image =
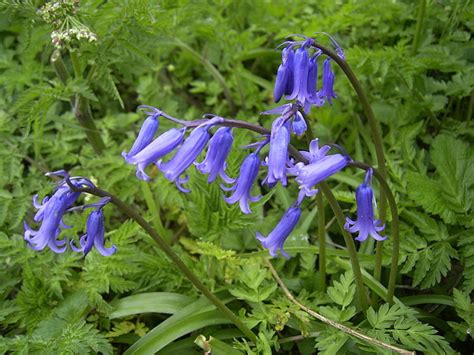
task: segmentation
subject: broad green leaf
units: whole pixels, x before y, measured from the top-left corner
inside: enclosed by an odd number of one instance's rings
[[[114,308],[114,310],[109,317],[111,319],[128,316],[136,314],[149,313],[158,313],[173,314],[178,312],[191,302],[191,298],[187,296],[175,293],[161,292],[154,292],[150,293],[146,293],[129,296],[115,301],[111,304]]]
[[[209,303],[208,299],[202,298],[185,307],[180,311],[171,316],[153,329],[129,348],[124,354],[153,354],[163,348],[168,344],[184,335],[196,330],[203,328],[210,325],[229,324],[230,322],[227,317],[222,316],[220,311],[215,310],[215,306]],[[229,300],[223,302],[228,302]]]

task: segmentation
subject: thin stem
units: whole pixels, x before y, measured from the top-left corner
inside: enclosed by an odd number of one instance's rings
[[[300,335],[283,338],[280,338],[278,341],[279,344],[294,342],[307,339],[310,338],[315,338],[319,336],[321,332],[312,332],[306,335]]]
[[[471,93],[468,106],[467,111],[466,119],[468,120],[472,120],[472,116],[474,103],[474,89]]]
[[[60,80],[64,85],[66,85],[68,76],[68,72],[59,50],[55,50],[52,54],[50,60],[51,63],[54,69],[56,74]]]
[[[89,142],[92,146],[94,150],[97,154],[101,155],[104,149],[105,149],[105,145],[98,131],[92,116],[92,114],[88,99],[79,94],[76,94],[75,104],[73,109],[75,117],[83,128]]]
[[[368,299],[363,280],[360,266],[357,255],[355,244],[352,237],[344,228],[345,219],[342,211],[335,197],[332,193],[328,185],[324,182],[321,182],[318,186],[324,194],[330,205],[336,217],[345,241],[346,246],[350,256],[351,265],[352,265],[359,305],[364,311],[368,308]]]
[[[163,226],[160,215],[160,210],[158,205],[147,182],[142,180],[140,183],[145,201],[150,212],[152,216],[152,222],[155,229],[168,243],[170,242],[169,237],[167,232]]]
[[[256,342],[257,338],[249,328],[243,323],[241,319],[234,314],[221,300],[210,291],[199,279],[182,261],[169,245],[162,239],[151,225],[131,206],[127,204],[114,195],[104,190],[97,188],[79,188],[72,184],[68,178],[66,182],[73,191],[84,192],[100,197],[110,197],[110,202],[135,221],[150,235],[168,257],[191,282],[196,288],[200,291],[239,329],[252,341]]]
[[[399,217],[395,198],[382,174],[376,169],[372,168],[374,175],[377,179],[381,187],[384,191],[386,195],[392,218],[391,225],[392,229],[391,231],[392,249],[390,273],[388,285],[387,301],[392,304],[395,289],[398,270],[399,252],[400,245],[399,230]],[[349,165],[366,170],[372,167],[364,163],[353,161]]]
[[[70,50],[69,52],[71,63],[73,68],[74,74],[76,78],[81,78],[82,76],[82,69],[78,54],[76,50]]]
[[[413,41],[411,54],[412,56],[416,55],[416,54],[418,50],[421,37],[426,8],[426,0],[420,0],[416,25],[414,40]]]
[[[375,255],[374,272],[374,278],[378,281],[382,280],[381,279],[382,264],[383,252],[383,241],[376,241]],[[378,298],[376,294],[372,294],[371,301],[371,302],[374,307],[377,303],[377,298]]]
[[[370,104],[367,96],[356,76],[347,62],[343,59],[335,52],[315,42],[313,46],[321,50],[325,54],[333,59],[343,71],[353,87],[358,97],[367,118],[373,139],[377,163],[377,167],[382,177],[386,180],[387,176],[381,131]],[[386,198],[382,189],[380,192],[379,211],[379,218],[384,224],[386,215]],[[383,248],[382,242],[377,242],[376,254],[377,252],[379,254],[376,260],[381,259]],[[375,264],[374,275],[381,275],[381,264]]]
[[[83,128],[89,142],[97,154],[101,155],[105,147],[105,145],[98,131],[93,118],[89,102],[89,100],[80,94],[76,94],[73,106],[73,111],[75,116],[79,123]],[[76,50],[71,50],[69,52],[74,74],[76,78],[82,78],[82,67]]]
[[[347,246],[350,256],[352,265],[354,270],[354,274],[360,307],[364,310],[368,308],[367,301],[367,296],[365,292],[361,271],[354,242],[351,236],[344,228],[344,224],[345,222],[343,212],[334,196],[326,183],[322,182],[319,186],[328,200],[333,211],[336,217]],[[254,131],[261,134],[270,134],[270,131],[260,126],[244,121],[229,119],[225,119],[221,124],[222,126],[243,128]],[[295,148],[291,144],[289,147],[290,154],[294,156],[296,160],[306,163],[308,163],[307,159]]]
[[[414,355],[415,352],[410,351],[397,347],[374,338],[368,336],[362,333],[330,319],[325,317],[299,302],[291,293],[286,286],[271,263],[266,258],[265,261],[274,278],[277,282],[287,298],[301,309],[320,321],[333,327],[349,335],[357,338],[363,340],[372,345],[378,346],[401,354],[407,354]]]
[[[324,203],[323,198],[321,194],[317,194],[316,198],[317,202],[318,216],[318,233],[319,249],[320,247],[319,254],[319,262],[320,284],[321,289],[324,293],[326,290],[326,237],[325,218]]]

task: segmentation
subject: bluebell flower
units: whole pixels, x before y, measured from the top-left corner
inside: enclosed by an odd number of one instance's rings
[[[33,204],[38,210],[34,217],[34,221],[41,223],[39,230],[34,230],[24,221],[25,232],[24,237],[30,247],[34,250],[42,250],[47,247],[57,253],[61,253],[65,251],[67,246],[65,240],[57,240],[62,228],[68,228],[63,221],[63,216],[74,203],[81,193],[73,191],[65,184],[63,179],[59,184],[51,198],[45,197],[40,205],[37,200],[37,194],[33,199]],[[76,186],[94,186],[89,180],[82,178],[73,178],[72,183]],[[49,173],[46,175],[54,175],[67,176],[63,170],[57,172]]]
[[[251,189],[258,175],[259,169],[261,162],[258,156],[259,148],[256,152],[249,154],[243,162],[240,169],[240,174],[233,186],[229,188],[222,186],[223,189],[227,191],[234,191],[233,195],[229,197],[225,197],[225,201],[230,204],[236,203],[238,200],[243,213],[250,214],[251,212],[249,205],[249,200],[256,203],[263,196],[251,196]]]
[[[299,220],[301,216],[301,209],[299,206],[299,202],[295,205],[290,207],[285,213],[282,218],[277,225],[269,235],[265,237],[261,234],[257,232],[257,238],[261,243],[263,247],[269,250],[270,255],[274,257],[277,256],[277,251],[280,250],[280,252],[285,258],[289,258],[289,255],[284,251],[283,247],[286,240],[295,227]]]
[[[268,167],[268,172],[264,182],[273,187],[279,180],[283,186],[287,186],[287,179],[286,175],[287,171],[286,167],[288,159],[288,146],[290,142],[290,122],[285,114],[274,120],[271,131],[270,140],[270,145],[269,154],[266,160],[266,164]]]
[[[372,169],[368,169],[364,181],[356,190],[357,216],[357,222],[347,217],[344,228],[351,233],[358,232],[358,236],[355,239],[361,242],[365,241],[369,235],[376,240],[380,241],[387,239],[379,235],[379,232],[383,231],[385,226],[380,220],[376,220],[374,216],[373,203],[374,205],[374,197],[371,185],[372,173]]]
[[[232,147],[233,139],[231,128],[225,127],[220,127],[209,141],[209,147],[204,161],[200,163],[195,162],[196,167],[202,174],[209,174],[208,181],[210,183],[216,179],[218,175],[227,183],[232,183],[234,180],[227,176],[225,172],[226,164],[226,159]]]
[[[301,154],[307,159],[309,163],[313,163],[318,161],[325,157],[331,148],[330,146],[326,145],[322,146],[324,147],[319,148],[319,139],[316,138],[311,141],[309,147],[309,151],[300,151]]]
[[[152,141],[154,136],[158,129],[159,125],[159,120],[157,119],[161,116],[161,111],[157,109],[153,109],[150,113],[150,117],[149,115],[144,122],[134,143],[132,147],[129,152],[122,152],[122,156],[123,156],[127,163],[130,163],[130,158],[132,157],[144,149]]]
[[[326,99],[332,105],[332,99],[337,97],[335,93],[333,88],[335,79],[335,75],[331,68],[331,60],[332,59],[328,58],[324,61],[323,65],[322,86],[320,94],[321,97]]]
[[[298,136],[300,136],[305,133],[307,129],[307,125],[305,120],[301,112],[297,111],[294,116],[291,127],[292,127],[292,131]]]
[[[62,228],[71,228],[63,223],[63,216],[67,213],[76,210],[81,210],[92,207],[100,209],[111,200],[107,197],[98,202],[87,205],[72,207],[75,201],[77,200],[81,193],[72,190],[66,182],[67,178],[69,183],[77,187],[96,187],[89,179],[78,177],[69,177],[66,171],[61,171],[45,174],[49,176],[54,175],[66,178],[59,182],[51,197],[45,197],[40,204],[37,199],[37,195],[34,196],[33,203],[38,210],[34,218],[35,222],[41,223],[39,230],[34,230],[24,221],[25,232],[24,237],[29,247],[34,250],[42,250],[48,247],[53,251],[57,253],[61,253],[65,251],[67,247],[67,242],[66,238],[58,241],[58,237],[61,232]],[[93,234],[96,240],[95,245],[104,256],[111,250],[103,248],[103,220],[101,226],[97,215],[90,215],[88,222],[88,230],[93,231],[89,235]],[[88,252],[92,246],[86,236],[81,239],[81,251]],[[74,250],[78,249],[71,244]],[[102,235],[102,244],[101,242],[100,232]]]
[[[136,165],[136,174],[137,178],[147,181],[151,178],[145,173],[144,169],[150,164],[155,163],[161,158],[175,149],[183,140],[186,129],[184,127],[180,129],[172,128],[159,136],[138,153],[128,158],[128,163]]]
[[[339,171],[346,167],[350,160],[350,158],[344,155],[340,154],[326,155],[330,148],[331,147],[325,146],[320,149],[318,145],[318,141],[314,140],[310,146],[310,152],[301,152],[309,160],[309,164],[298,163],[293,167],[288,169],[290,173],[296,175],[296,181],[299,185],[299,187],[308,197],[313,195],[318,192],[313,187]]]
[[[168,162],[164,163],[160,161],[157,164],[158,168],[163,172],[165,177],[170,181],[174,181],[179,190],[183,192],[190,192],[181,185],[189,180],[188,175],[181,179],[181,176],[196,159],[205,147],[211,137],[209,130],[211,127],[222,122],[224,120],[220,117],[216,116],[215,117],[195,128],[188,137],[178,149],[175,155]]]
[[[29,247],[34,250],[42,250],[47,247],[57,253],[63,253],[67,248],[65,240],[56,240],[61,231],[60,224],[64,214],[70,206],[68,192],[64,193],[64,190],[61,190],[54,195],[45,203],[39,218],[41,225],[37,231],[32,229],[25,221],[24,224],[25,231],[24,238],[27,242]]]
[[[89,253],[93,246],[94,246],[99,253],[104,256],[109,256],[115,253],[116,248],[113,244],[109,249],[104,246],[104,237],[105,233],[104,222],[104,217],[102,209],[106,202],[91,212],[88,217],[86,225],[86,232],[80,239],[79,243],[81,247],[76,247],[73,241],[70,242],[71,248],[76,252],[83,252],[85,256]]]
[[[296,50],[294,59],[293,72],[293,92],[286,97],[289,100],[297,100],[305,106],[309,100],[310,101],[311,96],[308,92],[308,85],[309,63],[308,53],[305,47],[302,46]]]
[[[283,94],[289,95],[293,92],[293,88],[294,84],[293,79],[294,53],[290,45],[290,47],[283,48],[282,53],[282,63],[279,67],[277,73],[274,90],[274,98],[275,102],[278,102]]]

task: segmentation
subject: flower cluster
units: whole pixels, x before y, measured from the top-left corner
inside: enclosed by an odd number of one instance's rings
[[[49,1],[38,10],[38,12],[41,16],[45,22],[53,24],[55,27],[59,27],[62,23],[63,19],[68,16],[73,15],[76,13],[79,2],[79,0],[58,0],[54,1]]]
[[[56,30],[51,33],[51,39],[52,43],[56,48],[61,49],[68,47],[77,47],[80,41],[84,40],[90,43],[96,42],[97,38],[96,34],[92,32],[86,27],[80,28],[72,28],[65,30]]]
[[[318,91],[318,59],[323,53],[314,46],[315,42],[311,37],[298,42],[292,41],[285,42],[282,52],[282,63],[278,69],[274,92],[275,100],[279,101],[283,95],[292,102],[262,113],[266,115],[277,115],[272,124],[270,133],[263,141],[249,145],[247,148],[257,148],[243,160],[238,178],[231,178],[226,173],[226,160],[233,142],[231,127],[226,127],[227,123],[222,117],[210,115],[211,119],[186,122],[172,117],[156,108],[145,106],[148,114],[130,151],[122,153],[127,163],[136,165],[136,176],[140,179],[149,180],[149,176],[143,171],[148,165],[155,164],[168,180],[173,181],[182,192],[190,192],[183,185],[189,178],[185,172],[193,163],[200,172],[208,175],[208,183],[214,182],[219,176],[230,187],[221,184],[222,189],[232,194],[224,198],[227,203],[233,204],[238,202],[243,213],[251,213],[250,202],[257,202],[262,196],[254,196],[251,192],[258,178],[261,167],[266,167],[266,176],[262,182],[271,188],[280,183],[287,187],[289,177],[294,177],[300,191],[297,201],[289,209],[275,228],[267,237],[257,234],[257,239],[275,256],[280,249],[282,256],[288,256],[283,249],[283,244],[297,224],[301,215],[301,204],[306,197],[313,196],[319,191],[314,187],[345,168],[352,160],[344,153],[329,154],[331,147],[327,145],[319,147],[318,138],[312,141],[308,150],[299,152],[307,162],[295,163],[288,152],[292,133],[299,136],[305,133],[307,126],[305,115],[312,106],[322,106],[326,101],[330,103],[336,96],[333,89],[334,76],[329,57],[324,60],[321,78],[322,84]],[[363,241],[367,236],[366,230],[375,238],[380,238],[375,232],[384,228],[374,221],[372,230],[365,227],[373,221],[373,209],[369,209],[366,199],[369,193],[359,187],[357,194],[357,202],[365,212],[358,222],[352,222],[351,232],[360,231],[360,235],[357,239]],[[185,126],[179,129],[173,128],[153,139],[158,130],[160,116]],[[195,161],[208,145],[208,149],[204,160],[200,164]],[[331,37],[339,56],[344,59],[343,51]],[[163,162],[164,156],[176,149],[176,154],[170,159]],[[268,145],[268,152],[262,161],[260,152]],[[212,136],[210,128],[221,125]],[[192,130],[188,137],[183,139],[187,128]],[[366,180],[365,189],[370,189]]]
[[[332,59],[328,56],[323,63],[323,70],[321,80],[321,87],[318,91],[318,59],[322,55],[322,51],[314,46],[315,42],[313,38],[304,38],[304,41],[288,41],[284,43],[285,46],[282,51],[282,63],[278,68],[274,90],[274,96],[275,102],[279,102],[284,94],[287,100],[295,100],[304,108],[304,112],[308,113],[312,106],[323,106],[327,100],[328,104],[332,104],[332,99],[336,97],[333,87],[335,78],[335,75],[331,68],[331,63]],[[331,37],[333,44],[335,44],[337,53],[343,58],[343,51]]]
[[[65,214],[76,210],[93,209],[89,215],[87,221],[86,233],[80,238],[79,247],[75,246],[73,241],[69,242],[73,251],[82,252],[87,255],[93,246],[104,256],[108,256],[114,253],[116,249],[115,246],[108,248],[104,247],[104,217],[102,209],[109,202],[109,198],[105,198],[95,203],[81,206],[73,207],[73,204],[77,201],[82,193],[72,190],[66,179],[72,185],[77,188],[87,187],[92,188],[96,186],[88,179],[81,177],[71,177],[63,170],[46,174],[49,176],[62,176],[64,179],[59,182],[56,187],[51,197],[45,197],[39,204],[37,194],[33,198],[33,204],[37,211],[33,219],[35,222],[40,224],[38,230],[34,230],[24,221],[25,232],[24,237],[29,247],[34,250],[42,250],[47,247],[57,253],[63,253],[67,248],[68,244],[66,238],[62,239],[58,239],[62,229],[71,228],[65,224],[63,218]]]
[[[91,43],[97,42],[97,35],[93,32],[85,25],[76,18],[79,1],[77,0],[59,0],[48,2],[38,10],[44,21],[51,24],[53,28],[51,35],[52,44],[58,49],[69,48],[75,48],[79,47],[80,43],[84,41]]]
[[[158,109],[150,106],[141,106],[147,115],[130,150],[121,154],[127,163],[135,166],[137,179],[149,181],[150,177],[145,170],[151,165],[156,166],[170,182],[174,182],[179,190],[185,193],[191,192],[183,185],[189,180],[188,169],[193,166],[200,172],[208,175],[208,182],[212,183],[218,178],[222,179],[221,189],[231,194],[223,197],[228,204],[239,203],[242,213],[251,214],[250,202],[257,202],[262,196],[253,196],[252,191],[262,168],[267,172],[261,183],[271,188],[279,184],[287,186],[289,178],[293,177],[300,190],[297,200],[286,212],[271,233],[266,237],[257,232],[257,238],[273,257],[279,251],[283,256],[289,257],[283,249],[283,245],[301,217],[301,206],[305,198],[313,196],[318,193],[317,185],[348,166],[352,159],[338,146],[340,152],[329,154],[332,146],[326,145],[320,147],[318,139],[311,140],[307,151],[301,151],[290,155],[292,134],[299,136],[307,131],[306,115],[313,106],[321,106],[337,97],[333,91],[334,75],[329,57],[324,60],[321,77],[322,87],[318,90],[318,59],[324,54],[318,48],[314,39],[304,37],[302,41],[286,41],[282,50],[282,63],[278,69],[274,92],[276,102],[284,96],[290,102],[261,114],[278,116],[272,121],[271,130],[261,141],[247,145],[246,149],[253,149],[242,162],[239,175],[233,179],[226,174],[226,161],[233,144],[232,126],[245,126],[244,122],[231,121],[215,115],[206,115],[203,119],[188,121],[177,119]],[[64,252],[66,242],[56,240],[62,225],[62,218],[79,196],[62,183],[51,198],[35,205],[39,210],[34,220],[38,222],[43,221],[39,231],[34,231],[26,225],[25,238],[32,248],[40,250],[48,246],[56,252]],[[379,234],[384,228],[379,221],[374,219],[373,202],[373,192],[371,186],[372,171],[368,170],[364,183],[355,191],[358,209],[356,222],[348,218],[345,228],[352,233],[359,232],[357,240],[364,241],[369,235],[377,240],[384,240]],[[113,253],[116,249],[104,249],[103,244],[104,228],[102,210],[103,204],[95,205],[96,209],[90,214],[87,224],[87,233],[81,238],[79,247],[72,245],[73,250],[89,252],[93,244],[104,256]],[[158,135],[161,118],[171,120],[182,127],[172,128]],[[91,182],[82,178],[70,179],[77,186],[90,186]],[[344,60],[343,50],[330,38],[340,59]],[[197,162],[198,158],[206,150],[204,161]],[[296,156],[301,161],[295,162]]]

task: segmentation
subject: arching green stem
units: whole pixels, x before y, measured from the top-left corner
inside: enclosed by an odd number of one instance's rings
[[[324,182],[321,182],[318,186],[328,201],[334,213],[344,238],[347,249],[349,254],[354,276],[359,306],[365,311],[368,307],[368,298],[363,281],[362,274],[357,255],[355,244],[351,235],[344,229],[345,217],[335,197],[332,193],[328,185]]]
[[[318,222],[318,228],[319,256],[319,268],[320,282],[319,284],[322,291],[326,291],[326,230],[325,221],[324,202],[323,198],[321,194],[317,194],[316,198],[317,204]],[[312,127],[308,118],[306,114],[303,109],[299,110],[305,121],[307,126],[307,130],[305,133],[305,138],[309,148],[311,141],[314,137]]]
[[[79,188],[74,185],[68,180],[65,180],[73,191],[85,192],[100,197],[110,197],[110,203],[114,204],[119,209],[139,224],[154,240],[167,256],[176,266],[191,282],[197,289],[203,293],[206,298],[211,302],[239,329],[252,341],[256,343],[257,339],[253,332],[243,323],[241,319],[237,316],[216,296],[207,288],[191,270],[187,267],[173,250],[158,234],[155,230],[135,209],[107,191],[96,188]]]
[[[323,182],[318,186],[326,197],[336,217],[348,249],[355,279],[359,302],[361,308],[366,309],[367,307],[367,298],[363,283],[361,270],[354,242],[351,236],[344,228],[345,219],[342,210],[327,184]],[[268,135],[272,132],[261,126],[244,121],[232,119],[225,119],[220,125],[228,127],[235,127],[247,129],[261,134]],[[289,149],[290,154],[297,160],[306,164],[308,163],[307,159],[294,147],[290,144]],[[193,127],[202,123],[202,120],[196,120],[198,121],[188,122],[187,127]]]
[[[321,194],[317,194],[316,199],[317,203],[318,215],[318,230],[319,252],[319,262],[320,282],[320,286],[322,291],[326,291],[326,235],[325,220],[324,203],[323,198]]]
[[[367,96],[356,76],[347,62],[338,56],[337,53],[315,42],[314,47],[319,49],[325,54],[334,60],[342,70],[350,82],[356,93],[367,118],[374,144],[377,164],[377,168],[382,177],[386,180],[387,176],[385,164],[385,158],[383,148],[382,136],[379,125],[375,118],[375,116],[371,107]],[[376,263],[374,269],[374,276],[379,282],[381,273],[381,265],[383,246],[383,242],[377,242],[376,251]],[[382,189],[380,191],[379,214],[379,218],[384,224],[386,217],[386,198]]]

